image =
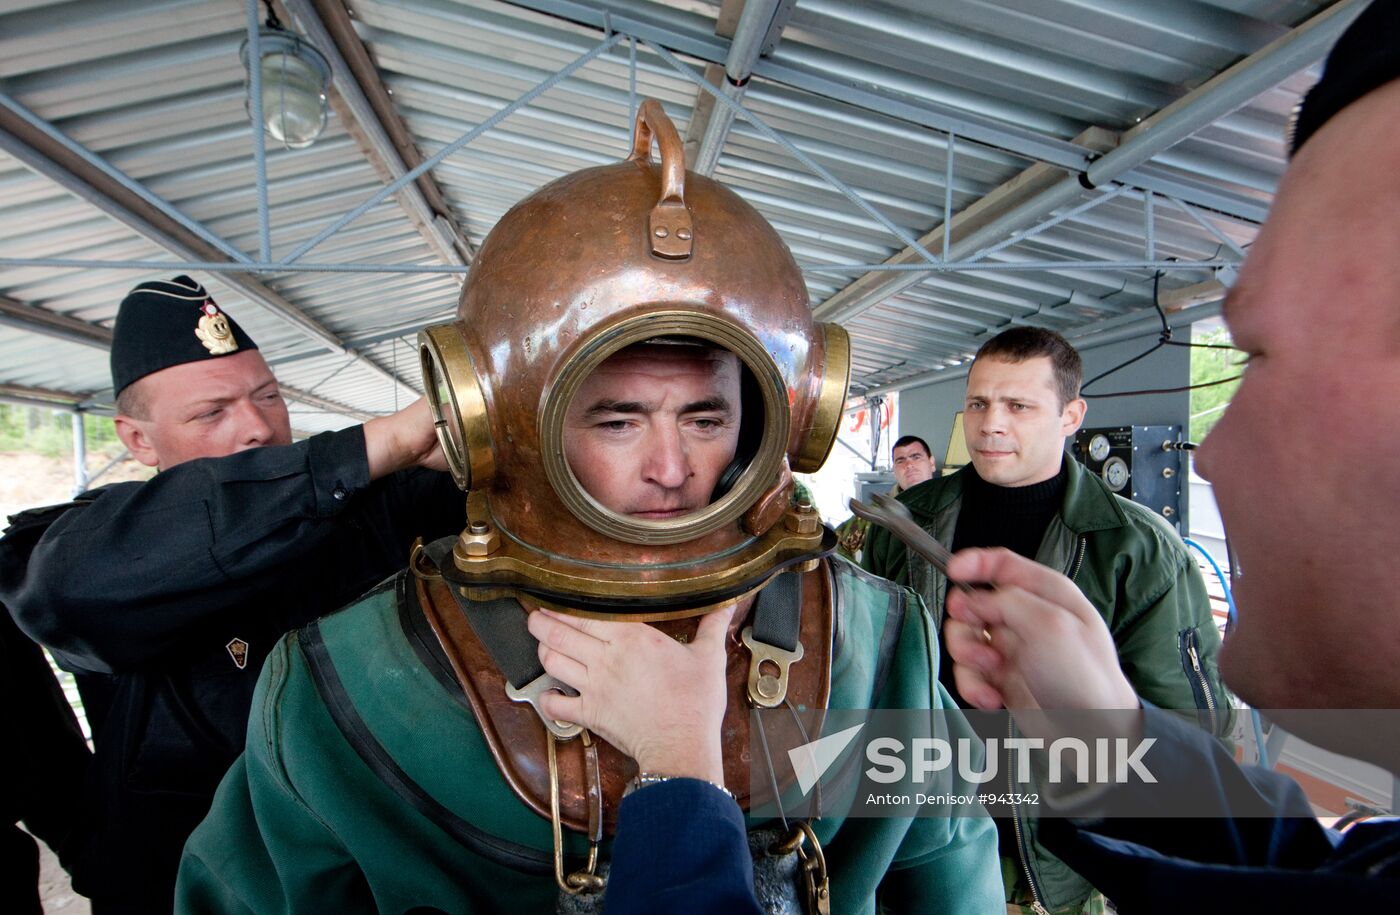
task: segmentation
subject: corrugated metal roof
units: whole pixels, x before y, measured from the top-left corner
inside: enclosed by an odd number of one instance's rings
[[[884,0],[798,0],[747,84],[742,105],[915,239],[944,221],[949,127],[961,132],[953,148],[952,213],[964,212],[1041,161],[1083,169],[1098,153],[1079,138],[1091,127],[1121,135],[1332,6],[1311,0]],[[474,246],[521,197],[569,171],[617,160],[628,146],[631,79],[638,95],[659,98],[683,134],[699,112],[696,86],[646,45],[665,47],[696,75],[729,50],[715,24],[735,4],[685,0],[458,2],[444,0],[351,0],[345,5],[401,120],[424,157],[432,155],[601,42],[606,25],[642,39],[633,75],[625,40],[431,170],[457,225]],[[246,35],[247,7],[236,0],[134,0],[127,2],[11,0],[0,9],[0,91],[254,259],[259,232],[257,187],[239,49]],[[221,304],[252,332],[284,382],[359,411],[387,413],[420,387],[412,341],[416,328],[451,315],[459,282],[444,274],[286,272],[256,276],[270,296],[197,270]],[[1154,270],[1048,269],[934,273],[851,314],[857,391],[900,381],[966,358],[986,336],[1013,323],[1038,323],[1074,334],[1118,316],[1149,312]],[[1317,75],[1310,67],[1283,75],[1275,85],[1129,172],[1122,181],[1191,199],[1196,219],[1160,196],[1154,198],[1153,257],[1226,261],[1250,242],[1285,164],[1283,134],[1288,113]],[[177,272],[179,257],[55,178],[0,152],[0,257],[163,261],[170,269],[0,267],[0,296],[107,327],[124,292],[139,281]],[[882,263],[904,251],[906,243],[742,117],[731,128],[714,172],[775,224],[804,268]],[[305,151],[267,147],[267,186],[273,259],[281,257],[379,190],[386,181],[347,126],[334,114],[325,135]],[[990,263],[1148,260],[1144,194],[1133,190],[985,258]],[[0,383],[99,395],[106,386],[106,353],[8,324],[0,330]],[[313,249],[303,260],[320,264],[442,264],[441,255],[392,196]],[[808,271],[813,306],[847,300],[861,271]],[[312,432],[351,420],[295,404],[296,427]],[[314,334],[268,309],[279,296],[321,328]],[[1164,274],[1163,292],[1209,279],[1203,271]],[[326,343],[327,335],[356,351],[350,357]]]

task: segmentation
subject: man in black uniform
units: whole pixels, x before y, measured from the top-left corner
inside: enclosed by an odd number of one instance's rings
[[[415,536],[438,537],[461,529],[464,501],[447,474],[417,468],[446,469],[424,401],[365,424],[292,444],[288,414],[274,377],[249,336],[188,276],[136,286],[118,310],[111,357],[119,436],[137,459],[160,470],[151,481],[115,483],[86,493],[55,517],[27,557],[6,557],[0,598],[26,633],[48,647],[62,666],[77,673],[94,734],[96,757],[83,792],[82,815],[64,852],[78,891],[93,898],[99,914],[170,912],[176,871],[185,839],[206,813],[221,776],[243,748],[251,695],[264,658],[279,636],[353,599],[403,565]],[[0,549],[18,550],[16,538],[6,537]]]
[[[8,614],[0,610],[0,697],[0,724],[7,736],[7,749],[0,757],[0,891],[0,907],[10,915],[44,915],[38,890],[39,858],[35,835],[53,849],[62,848],[76,809],[75,786],[81,781],[90,759],[90,752],[72,711],[41,649],[16,628]]]

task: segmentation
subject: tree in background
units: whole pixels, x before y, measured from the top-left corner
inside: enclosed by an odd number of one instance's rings
[[[1203,440],[1223,413],[1239,386],[1239,379],[1227,383],[1198,388],[1190,391],[1190,413],[1189,440],[1199,443]],[[1244,370],[1242,354],[1238,350],[1201,348],[1192,348],[1191,365],[1191,385],[1207,384],[1240,375]],[[1233,344],[1225,327],[1219,327],[1193,338],[1195,343],[1227,346]]]
[[[34,453],[54,457],[72,454],[72,437],[71,414],[64,411],[0,403],[0,451]],[[83,418],[89,453],[115,453],[122,449],[110,417],[84,414]]]

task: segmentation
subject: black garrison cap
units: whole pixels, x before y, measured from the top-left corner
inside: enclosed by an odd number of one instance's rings
[[[1290,155],[1295,153],[1328,120],[1350,104],[1392,80],[1400,77],[1400,0],[1373,0],[1335,44],[1326,61],[1322,78],[1309,92],[1296,112],[1290,133]]]
[[[115,324],[110,360],[114,392],[118,394],[133,382],[147,375],[171,366],[211,359],[258,347],[232,318],[222,313],[202,285],[184,274],[169,280],[142,283],[130,291],[120,305]]]

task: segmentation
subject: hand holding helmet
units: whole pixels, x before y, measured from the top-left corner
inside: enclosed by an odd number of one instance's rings
[[[540,699],[545,713],[593,730],[633,758],[642,772],[700,779],[722,785],[724,778],[720,741],[721,725],[727,703],[725,640],[737,605],[730,603],[701,617],[694,639],[685,644],[646,624],[593,620],[542,610],[531,613],[527,624],[540,643],[539,655],[546,671],[579,692],[578,697],[549,692]]]

